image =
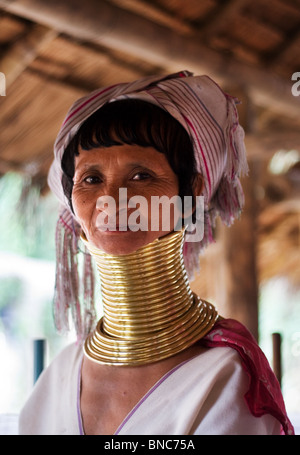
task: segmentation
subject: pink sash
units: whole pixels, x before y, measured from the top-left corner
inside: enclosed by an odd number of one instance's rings
[[[259,417],[265,414],[270,414],[278,420],[282,426],[282,434],[293,435],[294,429],[287,415],[279,383],[272,370],[267,359],[254,338],[251,334],[242,324],[235,320],[231,319],[222,319],[217,322],[212,330],[201,340],[201,344],[207,347],[226,346],[235,349],[239,354],[241,358],[243,367],[249,376],[250,382],[249,389],[244,397],[250,411],[254,416]]]

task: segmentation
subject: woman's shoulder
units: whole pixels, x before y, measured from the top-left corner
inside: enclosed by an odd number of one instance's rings
[[[82,345],[81,343],[74,342],[70,344],[69,344],[62,349],[54,358],[47,369],[52,368],[54,368],[63,365],[67,362],[67,364],[71,367],[75,366],[82,360],[83,350]]]
[[[220,381],[222,377],[225,380],[230,380],[231,376],[244,378],[244,373],[240,357],[236,351],[230,347],[220,347],[216,346],[207,348],[201,353],[192,358],[191,361],[183,365],[185,370],[190,370],[190,374],[194,375],[195,381],[198,381],[199,378],[210,378],[210,381]]]
[[[76,431],[77,421],[76,399],[77,395],[79,374],[82,357],[82,346],[76,343],[72,343],[66,347],[57,355],[46,369],[42,372],[33,389],[20,414],[19,423],[19,430],[20,434],[62,434],[69,431],[64,423],[68,420],[73,421],[74,432]]]
[[[51,382],[59,382],[61,387],[66,380],[69,383],[70,380],[74,380],[74,373],[77,373],[81,362],[83,353],[82,349],[82,345],[77,343],[72,343],[62,349],[60,353],[53,359],[49,365],[41,374],[36,384],[35,388],[39,388],[41,385],[45,385],[49,383],[49,386],[52,386]]]

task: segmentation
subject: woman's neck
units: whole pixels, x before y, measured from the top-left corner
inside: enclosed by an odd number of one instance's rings
[[[182,251],[184,239],[184,231],[177,231],[159,239],[131,254],[123,256],[114,256],[104,253],[84,240],[88,249],[96,261],[101,281],[101,291],[103,306],[103,318],[99,321],[95,330],[87,339],[85,343],[85,354],[94,361],[102,363],[125,365],[138,365],[154,362],[178,353],[190,346],[207,333],[216,321],[217,314],[213,306],[193,295],[185,269]]]

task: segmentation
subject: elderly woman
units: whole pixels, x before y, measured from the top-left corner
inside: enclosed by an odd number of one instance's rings
[[[247,170],[242,129],[238,123],[235,101],[206,76],[195,77],[187,71],[163,77],[150,77],[130,83],[103,88],[77,101],[69,111],[55,144],[55,157],[49,176],[49,185],[63,205],[57,228],[57,274],[55,304],[55,321],[60,332],[68,325],[68,312],[71,311],[79,340],[65,349],[41,375],[20,416],[20,434],[80,434],[159,435],[242,434],[293,434],[293,429],[286,414],[279,386],[263,354],[250,334],[239,322],[219,317],[215,307],[192,293],[188,279],[198,265],[199,252],[213,240],[214,221],[218,214],[228,226],[239,214],[244,202],[239,176]],[[100,275],[103,315],[96,325],[95,318],[91,256],[95,260]],[[168,206],[169,224],[164,222],[166,206],[154,205],[154,200],[176,201]],[[78,272],[78,250],[84,252],[83,277]],[[83,294],[83,310],[80,306],[79,293]],[[199,201],[203,203],[199,214]]]

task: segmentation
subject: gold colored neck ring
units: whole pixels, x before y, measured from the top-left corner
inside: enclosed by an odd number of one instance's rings
[[[83,240],[96,262],[101,282],[101,292],[103,304],[103,318],[99,321],[95,330],[86,340],[84,348],[85,354],[94,361],[101,363],[124,365],[139,365],[157,361],[180,352],[193,344],[207,333],[213,326],[217,318],[217,313],[212,305],[201,300],[192,293],[184,265],[184,261],[182,252],[184,240],[184,231],[178,231],[161,238],[131,254],[122,256],[115,256],[107,254],[96,248],[83,238]]]

